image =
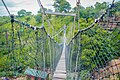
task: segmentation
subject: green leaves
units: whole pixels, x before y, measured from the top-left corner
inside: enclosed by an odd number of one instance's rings
[[[71,8],[71,5],[69,4],[70,3],[65,0],[54,0],[54,4],[53,5],[55,9],[56,12],[69,12]]]
[[[25,16],[30,15],[33,13],[31,12],[27,12],[26,10],[22,9],[19,11],[18,12],[18,16],[21,17]]]

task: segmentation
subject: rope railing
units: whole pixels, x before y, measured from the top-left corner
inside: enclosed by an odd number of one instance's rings
[[[79,30],[77,34],[75,35],[67,46],[66,53],[66,64],[68,79],[71,80],[90,80],[88,79],[96,80],[115,79],[115,80],[119,79],[120,73],[120,69],[119,71],[120,65],[120,59],[119,61],[120,55],[119,55],[120,50],[118,45],[120,45],[119,41],[120,31],[118,27],[114,28],[112,31],[106,30],[105,30],[100,26],[97,24],[100,20],[101,19],[107,14],[108,10],[112,9],[112,8],[114,4],[114,0],[113,0],[112,5],[107,9],[105,13],[104,13],[97,19],[96,19],[94,23],[87,28],[83,29],[84,30]],[[114,45],[115,44],[117,45]]]
[[[119,38],[120,34],[120,30],[118,29],[117,28],[112,31],[107,31],[99,27],[95,27],[81,33],[76,37],[74,39],[68,46],[66,54],[67,68],[68,76],[74,75],[72,79],[75,78],[80,79],[78,80],[84,79],[82,80],[91,79],[110,79],[112,77],[116,80],[119,78],[120,70],[119,71],[120,66],[119,64],[120,52],[118,44],[119,46],[120,44]],[[117,45],[114,45],[115,44]]]
[[[1,67],[1,71],[3,71],[5,73],[4,76],[19,76],[21,74],[23,75],[25,71],[26,70],[30,68],[34,70],[38,70],[35,74],[33,71],[29,73],[34,73],[31,75],[37,75],[37,77],[41,77],[41,74],[37,72],[39,71],[43,71],[44,73],[43,77],[44,76],[46,71],[47,73],[53,75],[54,72],[60,57],[62,52],[62,44],[58,44],[47,32],[43,25],[42,26],[42,27],[33,26],[29,24],[15,19],[13,15],[12,16],[4,1],[2,0],[6,9],[10,16],[11,20],[12,29],[5,32],[7,33],[5,35],[4,33],[5,31],[1,32],[1,38],[5,38],[3,37],[6,36],[6,38],[2,40],[1,41],[1,45],[3,45],[2,43],[5,43],[5,47],[3,47],[2,46],[1,51],[5,53],[2,54],[7,54],[2,58],[4,59],[6,63],[3,64],[3,67]],[[4,49],[5,48],[7,49]]]
[[[106,14],[107,16],[108,11],[114,7],[114,4],[115,0],[113,0],[112,3],[106,10],[102,15],[99,15],[101,16],[94,20],[94,21],[91,25],[84,29],[80,30],[78,30],[78,31],[75,35],[71,40],[71,42],[74,38],[75,37],[81,32],[87,31],[88,30],[96,25],[99,21],[105,17]],[[68,45],[70,43],[69,41]]]
[[[23,74],[24,70],[28,67],[35,69],[44,71],[45,72],[49,72],[49,71],[46,71],[50,69],[50,72],[53,76],[53,74],[54,72],[59,59],[62,51],[62,43],[61,45],[54,41],[47,33],[44,27],[38,28],[22,22],[18,21],[13,21],[12,26],[12,31],[9,30],[7,33],[11,34],[8,36],[7,36],[6,40],[1,41],[6,44],[5,45],[5,47],[0,50],[2,51],[6,51],[6,53],[8,57],[6,60],[11,60],[7,65],[8,65],[11,67],[8,67],[5,65],[4,67],[7,67],[6,70],[8,72],[5,74],[9,74],[9,72],[15,73],[11,75],[17,76],[18,73],[19,75],[19,71],[17,70],[19,66],[22,67],[22,73],[20,74]],[[0,33],[3,34],[1,37],[5,36],[4,31]],[[9,51],[5,50],[4,48],[6,48],[11,51]],[[6,43],[7,41],[8,43],[7,45]],[[9,46],[8,48],[6,47]],[[11,35],[13,36],[10,36]],[[7,39],[8,38],[10,39]]]
[[[94,79],[92,80],[105,79],[111,79],[109,78],[117,79],[120,75],[120,69],[119,71],[120,65],[120,48],[119,50],[120,44],[120,31],[117,27],[111,31],[107,30],[105,30],[101,27],[96,24],[108,13],[108,11],[114,7],[114,1],[116,0],[113,0],[112,4],[110,6],[106,11],[106,12],[102,14],[99,18],[95,20],[93,24],[92,24],[88,27],[82,30],[79,30],[78,32],[72,39],[67,46],[66,51],[66,66],[68,78],[68,80],[87,80]],[[47,32],[43,24],[42,27],[33,26],[29,24],[15,19],[13,15],[12,16],[4,1],[2,0],[3,3],[11,19],[12,30],[5,30],[1,32],[0,37],[1,38],[0,43],[0,51],[5,55],[1,58],[0,62],[3,58],[4,62],[0,67],[0,71],[4,71],[4,76],[19,76],[20,74],[24,74],[25,70],[30,68],[34,70],[38,70],[35,74],[35,75],[39,75],[36,77],[41,77],[41,76],[38,71],[43,71],[44,73],[44,77],[46,72],[51,74],[53,76],[55,70],[58,62],[62,53],[63,45],[56,42],[55,42],[53,38],[57,35],[63,31],[63,29],[60,29],[59,33],[54,35],[51,37]],[[42,9],[44,8],[41,3],[40,0],[38,0],[38,4]],[[44,9],[42,14],[46,15],[44,11]],[[48,23],[50,24],[51,23],[48,19]],[[34,72],[32,71],[30,72],[34,74]],[[43,18],[43,22],[44,24],[44,20]]]

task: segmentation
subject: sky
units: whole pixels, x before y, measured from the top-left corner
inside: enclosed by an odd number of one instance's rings
[[[30,11],[34,14],[37,14],[37,12],[40,8],[38,5],[37,0],[4,0],[9,9],[12,15],[13,14],[17,14],[17,10],[18,11],[22,9],[26,9],[24,10]],[[96,2],[100,2],[101,3],[105,1],[110,3],[113,1],[111,0],[81,0],[81,5],[85,7],[91,6],[95,4]],[[54,10],[53,6],[52,6],[54,2],[52,1],[54,0],[41,0],[41,2],[45,8],[46,8]],[[8,15],[8,13],[6,11],[4,6],[3,5],[1,0],[0,1],[0,16],[4,15]],[[71,5],[71,7],[75,7],[76,5],[76,0],[67,0]]]

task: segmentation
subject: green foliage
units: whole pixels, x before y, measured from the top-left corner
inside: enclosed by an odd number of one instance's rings
[[[23,9],[19,11],[18,12],[18,16],[20,17],[30,15],[33,13],[31,12],[27,12],[27,11]]]
[[[36,16],[35,14],[35,19],[37,23],[42,23],[42,18],[41,14],[37,14]]]
[[[69,12],[71,8],[71,5],[69,4],[70,3],[65,0],[54,0],[54,4],[53,5],[55,9],[56,12]]]
[[[17,49],[20,48],[18,33],[19,33],[22,39],[22,44],[26,42],[27,40],[30,42],[31,40],[31,38],[28,39],[28,33],[29,35],[29,37],[33,37],[34,36],[30,33],[35,33],[33,30],[26,28],[17,24],[14,25],[18,27],[15,27],[15,45],[19,45],[19,46],[14,46],[16,47],[14,51],[15,55],[11,54],[12,52],[12,47],[11,49],[12,43],[12,33],[11,29],[10,18],[7,16],[2,16],[4,17],[0,17],[0,76],[9,76],[13,75],[12,69],[16,69],[16,72],[18,67],[13,68],[11,63],[12,62],[17,66],[22,66],[22,73],[29,65],[32,69],[36,65],[35,62],[35,58],[40,60],[37,61],[37,64],[38,62],[41,66],[43,64],[39,62],[43,61],[42,60],[42,54],[40,50],[39,51],[39,57],[36,57],[35,55],[34,48],[28,44],[27,45],[23,47],[25,48],[21,50]],[[99,64],[95,64],[92,60],[91,58],[98,57],[98,54],[101,58],[102,56],[103,55],[105,56],[109,54],[109,53],[116,58],[118,58],[120,55],[120,49],[119,51],[120,46],[120,42],[116,42],[119,40],[120,40],[120,35],[118,35],[119,31],[119,29],[116,29],[115,32],[111,33],[110,31],[108,34],[107,30],[103,30],[102,28],[96,29],[95,27],[93,30],[89,31],[81,36],[82,38],[81,44],[84,44],[82,48],[82,54],[80,58],[78,58],[82,61],[77,62],[80,64],[84,66],[84,68],[81,74],[80,75],[83,73],[87,73],[88,72],[84,69],[88,69],[91,63],[94,63],[90,66],[93,68],[94,68]],[[83,29],[87,27],[94,22],[94,19],[100,15],[103,11],[101,10],[106,9],[107,5],[107,3],[106,2],[100,3],[97,2],[93,8],[93,6],[84,8],[83,6],[80,6],[80,20],[78,20],[80,24],[80,28],[76,27],[75,27],[75,31],[73,28],[74,25],[73,24],[74,20],[73,17],[67,16],[47,16],[50,17],[50,22],[54,25],[49,24],[45,16],[44,25],[45,27],[47,32],[52,36],[52,38],[54,33],[58,33],[59,29],[63,27],[64,25],[68,26],[67,31],[67,36],[68,40],[67,42],[71,41],[70,40],[78,30],[79,29]],[[30,15],[33,13],[27,11],[23,9],[19,11],[18,10],[18,15],[17,19],[21,21],[26,22],[34,26],[41,26],[42,24],[42,15],[40,14],[34,15]],[[54,0],[54,7],[56,12],[70,12],[71,6],[66,0]],[[119,10],[120,8],[120,1],[119,1],[115,3],[117,7],[113,9],[114,10],[110,13],[118,15],[120,14]],[[63,34],[62,33],[55,37],[55,39],[56,41],[61,43],[63,41],[62,36],[63,38]],[[45,60],[47,61],[46,63],[47,67],[50,67],[50,63],[49,58],[51,58],[47,55],[46,54],[47,59]],[[47,44],[49,40],[47,40],[45,44],[45,53],[47,53],[49,48],[48,44]],[[96,60],[96,62],[101,64],[105,64],[104,60],[102,58],[100,60]],[[44,11],[52,12],[53,11],[45,8]],[[74,61],[73,60],[74,64],[72,65],[75,65],[76,56],[73,57]],[[76,12],[76,7],[72,9],[72,12]],[[80,46],[75,46],[71,48],[74,48],[75,50]],[[42,11],[43,10],[39,10],[38,13],[41,13]],[[96,46],[98,46],[98,48],[92,48]],[[78,53],[75,53],[71,55],[75,55]],[[19,64],[17,62],[18,60],[21,64]],[[75,22],[75,26],[77,24],[77,22]],[[13,56],[16,60],[16,62],[13,58]],[[41,35],[42,30],[39,35]],[[53,43],[52,40],[51,43]],[[40,45],[38,46],[43,46],[41,45]],[[102,62],[102,63],[99,62],[103,61]],[[92,35],[89,34],[94,34]],[[10,41],[7,40],[9,39]],[[93,45],[90,44],[92,43]],[[54,27],[54,31],[53,29]],[[116,55],[117,53],[117,57]]]
[[[41,8],[38,12],[39,13],[43,13],[43,11],[44,10],[46,13],[47,9],[48,8],[44,8],[43,10]]]

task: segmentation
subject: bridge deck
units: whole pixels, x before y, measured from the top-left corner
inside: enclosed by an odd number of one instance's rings
[[[65,58],[65,48],[64,48],[60,59],[56,68],[56,71],[54,73],[53,80],[65,80],[66,78],[66,71]]]
[[[64,46],[63,46],[63,51],[62,51],[62,54],[57,66],[57,64],[56,71],[54,72],[54,75],[53,75],[53,80],[65,80],[66,79],[66,64],[65,63],[66,61],[65,61],[65,49],[66,49],[66,31],[64,31],[64,38],[63,39],[64,39]],[[64,27],[65,28],[65,27]],[[65,30],[66,30],[66,29]]]

